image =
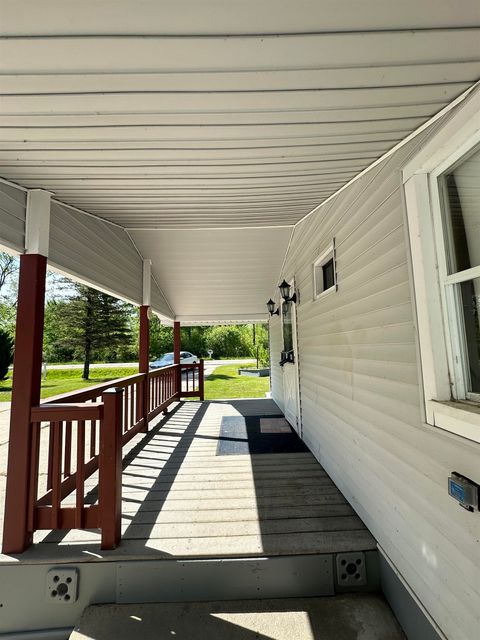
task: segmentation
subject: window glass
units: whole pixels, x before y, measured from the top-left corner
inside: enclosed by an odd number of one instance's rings
[[[469,378],[469,391],[476,393],[480,393],[480,329],[479,320],[480,298],[480,278],[476,278],[471,280],[461,283],[460,288],[461,292],[462,310]]]
[[[445,203],[446,230],[449,262],[449,273],[454,273],[480,265],[480,149],[443,176],[443,187]]]
[[[314,294],[315,298],[319,296],[324,292],[335,287],[335,272],[334,249],[332,244],[331,250],[327,251],[317,259],[313,266]]]
[[[334,270],[333,257],[329,261],[322,266],[323,276],[323,290],[326,290],[334,286]]]
[[[292,322],[292,318],[293,304],[290,302],[282,302],[283,324],[283,350],[288,352],[293,350],[293,339]]]

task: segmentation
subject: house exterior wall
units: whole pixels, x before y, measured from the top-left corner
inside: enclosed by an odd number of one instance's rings
[[[23,252],[25,240],[26,193],[25,191],[14,187],[5,183],[0,182],[0,242],[10,248],[19,252]]]
[[[297,306],[302,419],[304,440],[373,533],[382,551],[391,561],[448,640],[470,640],[478,634],[480,591],[479,515],[463,511],[447,494],[447,477],[453,469],[478,480],[479,446],[466,440],[424,425],[418,366],[415,320],[400,170],[427,138],[444,125],[444,118],[361,177],[296,228],[281,277],[295,275],[301,303]],[[335,236],[338,291],[314,301],[312,263],[329,245]],[[270,323],[272,354],[272,395],[279,405],[283,404],[282,373],[278,363],[281,346],[281,326],[276,317]]]

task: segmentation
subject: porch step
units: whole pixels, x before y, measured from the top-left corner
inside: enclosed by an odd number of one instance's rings
[[[240,600],[232,602],[171,603],[124,605],[97,605],[88,607],[70,636],[71,640],[128,640],[140,636],[145,640],[171,640],[175,638],[193,640],[403,640],[404,636],[393,614],[381,596],[372,594],[352,594],[326,598],[283,599],[263,600]]]

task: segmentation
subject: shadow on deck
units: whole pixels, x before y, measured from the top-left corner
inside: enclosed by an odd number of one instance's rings
[[[98,531],[68,531],[36,532],[34,546],[16,559],[28,563],[67,562],[137,559],[235,558],[304,555],[376,549],[374,539],[321,466],[288,426],[275,403],[268,399],[178,403],[166,417],[153,421],[149,434],[140,434],[132,441],[124,456],[122,517],[122,542],[115,551],[101,551]],[[89,501],[95,502],[97,497],[96,479],[91,477]],[[13,557],[1,556],[3,562],[15,561]]]

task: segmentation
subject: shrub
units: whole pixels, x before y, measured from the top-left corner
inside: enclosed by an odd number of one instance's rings
[[[8,374],[8,369],[13,360],[13,341],[9,334],[4,330],[0,328],[0,381],[6,378]]]

